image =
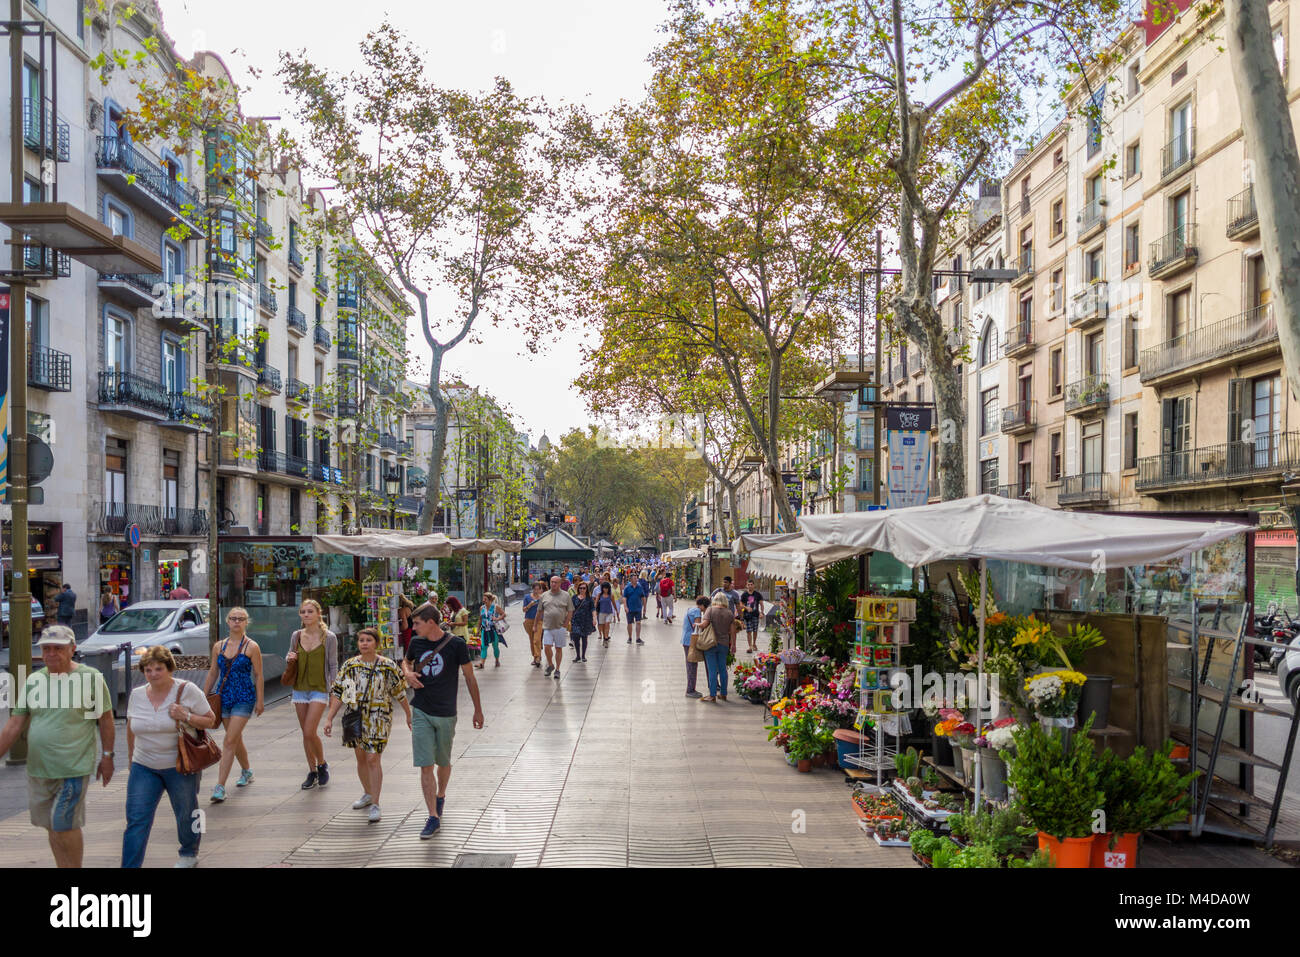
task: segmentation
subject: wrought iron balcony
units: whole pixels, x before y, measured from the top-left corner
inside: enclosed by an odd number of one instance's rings
[[[409,441],[399,440],[397,444],[396,450],[399,457],[411,457],[413,454],[413,443]]]
[[[1142,352],[1139,359],[1140,379],[1145,384],[1175,373],[1221,358],[1232,358],[1235,362],[1243,352],[1271,346],[1278,341],[1278,330],[1271,302],[1213,324],[1196,329]]]
[[[258,371],[258,386],[263,389],[267,390],[274,394],[279,394],[282,390],[282,383],[280,371],[277,368],[262,364]]]
[[[1001,432],[1005,434],[1014,434],[1031,431],[1036,427],[1036,402],[1032,399],[1001,408]]]
[[[1253,186],[1228,199],[1227,230],[1227,239],[1234,240],[1246,238],[1257,233],[1259,229],[1258,213]]]
[[[1256,435],[1253,441],[1239,441],[1166,453],[1140,459],[1136,487],[1138,491],[1153,492],[1166,491],[1212,483],[1237,483],[1258,479],[1264,476],[1300,469],[1300,432],[1270,432]]]
[[[328,330],[321,324],[314,325],[314,343],[317,348],[322,350],[328,352],[332,346],[332,339]]]
[[[1104,280],[1091,283],[1072,298],[1070,312],[1070,325],[1079,327],[1106,320],[1108,313],[1108,284]]]
[[[271,226],[260,214],[257,218],[255,226],[255,237],[257,241],[268,245],[273,237],[273,231]]]
[[[51,102],[47,97],[44,118],[35,98],[29,97],[23,100],[23,130],[24,144],[29,148],[39,152],[44,144],[45,156],[53,157],[59,162],[70,162],[70,127],[67,121],[55,116]],[[43,119],[48,126],[42,130]]]
[[[165,536],[199,536],[208,534],[208,515],[206,510],[200,509],[161,507],[160,512],[161,529],[159,533]]]
[[[1018,322],[1008,328],[1003,346],[1003,355],[1014,357],[1030,351],[1035,347],[1032,324],[1031,322]]]
[[[1081,239],[1089,235],[1095,230],[1105,225],[1105,214],[1106,200],[1102,198],[1097,198],[1086,204],[1080,214],[1079,237]]]
[[[44,389],[48,391],[71,392],[71,356],[53,349],[40,345],[30,347],[28,359],[28,382],[30,387]]]
[[[1065,412],[1084,415],[1102,411],[1109,406],[1108,378],[1103,375],[1093,375],[1066,385],[1065,393]]]
[[[304,382],[295,378],[288,378],[285,385],[285,393],[288,401],[306,404],[310,403],[311,399],[311,388]]]
[[[169,416],[171,405],[169,395],[161,383],[134,374],[118,370],[104,370],[99,373],[99,403],[101,407],[110,406],[116,411],[139,418],[159,419]]]
[[[1026,486],[1022,486],[1018,484],[1007,484],[997,486],[993,488],[991,494],[1006,498],[1017,499],[1022,499],[1026,501],[1031,501],[1035,494],[1036,486],[1032,484]]]
[[[1161,149],[1161,180],[1180,172],[1190,165],[1194,157],[1194,129],[1189,129],[1185,133],[1172,139],[1168,144]]]
[[[302,311],[295,306],[290,306],[287,311],[287,326],[290,331],[296,332],[301,335],[307,334],[307,325],[305,315]]]
[[[289,267],[300,275],[303,271],[303,258],[295,243],[291,243],[287,253],[287,258]]]
[[[133,308],[142,308],[150,306],[156,301],[155,288],[163,283],[162,274],[99,273],[97,280],[97,287],[109,296],[122,302]]]
[[[396,505],[397,510],[412,513],[419,513],[424,497],[411,495],[404,495],[397,498]]]
[[[905,361],[894,362],[892,369],[892,382],[899,383],[906,381],[908,374],[908,367]]]
[[[1081,505],[1104,505],[1109,503],[1111,495],[1110,488],[1110,474],[1101,472],[1092,472],[1062,477],[1057,500],[1060,506]]]
[[[262,310],[272,315],[276,314],[277,310],[277,301],[275,291],[271,289],[267,283],[259,283],[259,305]]]
[[[153,535],[167,537],[185,537],[206,535],[208,531],[208,515],[206,510],[117,502],[96,502],[94,508],[96,517],[95,526],[99,534],[120,535],[132,524],[139,526],[143,532]]]
[[[342,418],[355,417],[358,413],[358,404],[355,399],[347,398],[339,398],[336,405],[337,415]]]
[[[311,463],[305,458],[273,450],[261,449],[258,454],[258,469],[262,472],[284,475],[306,480],[312,476],[312,470]]]
[[[1019,258],[1011,263],[1010,268],[1016,269],[1016,275],[1013,281],[1013,285],[1020,285],[1032,279],[1034,275],[1034,257],[1032,249],[1023,249]]]
[[[396,451],[398,441],[394,435],[387,433],[379,435],[379,446],[384,449]]]
[[[59,252],[44,246],[28,245],[24,250],[23,256],[24,268],[29,274],[29,278],[36,279],[43,275],[53,278],[66,278],[71,276],[71,257],[65,253]]]
[[[359,351],[354,337],[347,335],[341,335],[337,345],[337,357],[341,360],[358,361],[359,357]]]
[[[1195,224],[1187,223],[1150,244],[1149,273],[1152,279],[1159,279],[1176,273],[1196,263],[1198,254],[1196,243]]]
[[[129,143],[115,136],[99,136],[96,162],[100,173],[120,180],[123,188],[149,204],[162,217],[179,217],[193,228],[201,200],[198,191],[187,184],[173,179],[160,161],[152,159]]]
[[[213,404],[199,397],[171,390],[168,394],[169,400],[169,420],[180,426],[198,430],[213,423],[215,419],[215,412]]]
[[[328,285],[328,281],[323,272],[317,272],[315,279],[315,289],[323,295],[327,295],[329,290]]]
[[[341,469],[332,467],[327,463],[309,462],[307,477],[312,481],[340,485],[344,484],[344,475]]]

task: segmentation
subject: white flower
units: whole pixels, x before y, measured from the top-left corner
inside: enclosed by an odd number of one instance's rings
[[[985,735],[989,746],[999,751],[1011,749],[1014,745],[1014,732],[1017,726],[1011,726],[990,729]]]

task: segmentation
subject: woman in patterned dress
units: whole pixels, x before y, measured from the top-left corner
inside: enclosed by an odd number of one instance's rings
[[[379,802],[382,786],[381,754],[387,745],[391,730],[393,701],[398,701],[405,712],[407,727],[411,728],[412,716],[405,692],[406,684],[399,668],[391,659],[378,655],[379,633],[375,628],[362,628],[357,635],[358,655],[347,660],[340,668],[331,689],[330,706],[326,716],[324,734],[332,737],[332,721],[342,706],[361,710],[361,737],[355,740],[345,736],[343,744],[354,748],[358,776],[363,786],[363,795],[351,805],[354,810],[369,807],[368,819],[371,824],[382,820]]]

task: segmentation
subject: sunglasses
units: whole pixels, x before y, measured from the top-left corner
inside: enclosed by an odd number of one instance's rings
[[[232,623],[249,621],[247,617],[239,616],[228,616],[227,621]]]

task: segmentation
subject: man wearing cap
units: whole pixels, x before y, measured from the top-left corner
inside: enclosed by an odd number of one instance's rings
[[[28,752],[27,764],[30,818],[33,825],[45,828],[57,867],[78,868],[82,866],[86,795],[91,773],[107,787],[114,771],[115,729],[108,688],[99,670],[73,661],[75,638],[71,629],[61,624],[45,628],[38,643],[45,668],[27,676],[7,723],[0,730],[0,759],[23,734],[27,734]]]

